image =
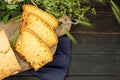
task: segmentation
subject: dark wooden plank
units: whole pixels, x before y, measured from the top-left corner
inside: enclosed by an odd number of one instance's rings
[[[42,80],[40,78],[34,75],[30,74],[26,72],[21,72],[21,73],[14,75],[8,77],[3,80]]]
[[[64,79],[67,80],[120,80],[120,77],[118,76],[68,76]],[[41,80],[41,79],[35,76],[30,76],[28,77],[12,77],[6,78],[3,80]]]
[[[120,77],[118,76],[66,76],[64,80],[120,80]],[[14,77],[5,78],[4,80],[41,80],[41,79],[35,76],[28,76],[30,77],[26,76],[19,77],[15,76],[17,77],[14,76]]]
[[[120,30],[119,25],[114,17],[112,13],[107,13],[103,12],[105,13],[97,13],[97,15],[87,15],[91,22],[92,23],[94,24],[94,28],[92,29],[93,28],[88,28],[84,26],[78,25],[72,26],[72,28],[71,32],[74,33],[79,33],[83,31],[96,32],[109,32],[110,33],[115,32],[119,32]]]
[[[91,35],[78,35],[80,34],[77,35],[76,33],[75,38],[77,39],[78,43],[78,45],[74,45],[73,43],[71,50],[71,53],[74,54],[90,54],[88,55],[93,54],[97,55],[98,53],[98,55],[101,54],[120,54],[120,36],[118,35],[93,35],[95,34]]]
[[[75,34],[75,38],[76,37],[78,41],[78,45],[72,45],[72,48],[71,53],[72,51],[71,62],[70,67],[68,75],[119,75],[120,73],[120,40],[119,35],[93,35],[95,34],[89,35],[85,35]]]
[[[120,73],[120,55],[72,55],[71,60],[70,66],[69,70],[68,75],[119,75]]]
[[[112,12],[110,5],[95,4],[93,2],[92,6],[93,4],[93,7],[95,7],[97,14],[95,15],[90,14],[86,14],[87,17],[89,18],[91,23],[93,23],[95,28],[91,29],[92,28],[89,28],[79,25],[72,26],[72,28],[71,32],[74,33],[79,33],[77,32],[81,31],[79,32],[84,31],[94,32],[92,31],[97,32],[111,32],[109,33],[115,32],[119,32],[120,30],[119,25],[116,20]]]
[[[19,76],[15,76],[13,77],[6,78],[3,80],[41,80],[41,79],[35,76],[21,76],[17,77]]]
[[[114,76],[69,76],[64,79],[66,80],[120,80],[120,77]]]

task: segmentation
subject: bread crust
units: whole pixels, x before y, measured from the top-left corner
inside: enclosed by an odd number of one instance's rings
[[[53,58],[52,54],[49,47],[45,44],[43,42],[33,31],[27,28],[23,28],[20,33],[20,37],[18,39],[15,47],[20,56],[28,62],[33,69],[34,67],[35,72],[36,71],[43,66],[49,62],[51,62]]]
[[[7,37],[4,31],[5,30],[0,30],[0,35],[3,35],[1,36],[0,37],[0,53],[7,53],[10,49],[10,45],[8,39],[6,39]]]
[[[8,43],[8,39],[4,31],[0,31],[0,40],[5,40],[0,42],[4,43],[2,44],[6,44],[7,42],[7,47],[8,45],[9,49],[5,48],[7,52],[6,53],[2,52],[0,52],[0,80],[2,80],[2,79],[11,75],[21,70],[21,67],[18,62],[12,49],[10,46],[9,41]],[[3,38],[5,39],[1,39],[1,37]],[[3,46],[1,45],[0,45],[1,47]]]
[[[57,27],[58,27],[58,20],[52,15],[44,11],[36,6],[31,5],[29,4],[24,4],[26,5],[22,5],[24,6],[22,7],[24,12],[31,13],[32,13],[38,16],[51,27],[54,29]]]
[[[28,13],[24,12],[22,15],[22,23],[21,24],[22,28],[26,28],[25,27],[30,29],[36,33],[43,41],[43,42],[49,46],[50,47],[51,47],[57,44],[58,42],[57,36],[52,28],[43,21],[41,19],[39,16],[35,15],[32,13]]]

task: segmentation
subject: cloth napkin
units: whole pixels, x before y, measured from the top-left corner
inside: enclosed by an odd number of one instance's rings
[[[41,78],[41,80],[64,80],[66,74],[69,67],[70,57],[70,40],[66,37],[59,37],[58,42],[57,49],[54,56],[53,61],[50,63],[49,63],[40,69],[36,72],[32,69],[28,70],[27,72],[32,74],[33,75],[34,75]]]

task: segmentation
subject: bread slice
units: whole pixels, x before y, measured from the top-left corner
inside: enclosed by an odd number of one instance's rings
[[[35,71],[37,70],[49,62],[52,61],[52,57],[53,57],[51,52],[50,51],[49,47],[32,31],[29,29],[26,28],[22,29],[22,30],[18,39],[16,43],[16,50],[22,57],[23,58],[29,63],[30,63],[31,67],[33,67]]]
[[[5,50],[6,48],[5,52],[7,49],[7,52],[6,53],[2,52],[0,52],[0,80],[2,80],[2,79],[11,75],[21,70],[21,68],[17,60],[13,51],[10,47],[10,45],[8,41],[8,39],[4,31],[2,31],[4,30],[0,31],[0,47],[4,47]],[[1,49],[4,50],[2,48],[0,48],[1,51]],[[9,46],[9,51],[8,49]]]
[[[7,37],[4,31],[2,31],[4,30],[0,31],[0,53],[7,53],[9,51],[10,47],[10,45],[8,39],[6,39]]]
[[[51,47],[57,44],[58,42],[57,36],[53,30],[53,29],[49,27],[46,23],[43,22],[45,21],[40,20],[42,19],[38,17],[40,16],[37,16],[31,13],[23,13],[22,18],[25,20],[23,22],[25,23],[21,26],[24,27],[25,27],[30,29],[36,33],[44,42],[45,43],[50,47]]]
[[[37,7],[33,5],[28,4],[24,4],[26,5],[23,5],[23,11],[28,13],[32,13],[38,16],[51,27],[54,29],[58,26],[58,20],[52,15],[48,13]]]

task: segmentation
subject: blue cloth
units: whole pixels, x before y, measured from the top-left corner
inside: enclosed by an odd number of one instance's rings
[[[28,70],[27,72],[37,76],[44,80],[64,80],[64,78],[66,74],[69,67],[70,57],[70,40],[66,37],[60,37],[58,42],[57,49],[54,56],[53,61],[50,63],[49,63],[40,69],[36,72],[32,69]]]

